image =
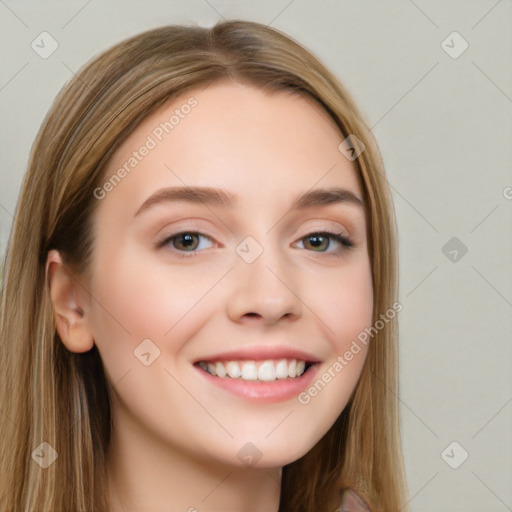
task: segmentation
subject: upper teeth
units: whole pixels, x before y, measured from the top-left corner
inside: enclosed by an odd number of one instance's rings
[[[238,361],[213,362],[200,362],[199,365],[202,369],[215,376],[223,378],[227,377],[252,381],[256,380],[267,381],[273,381],[277,379],[282,379],[300,377],[305,371],[306,361],[293,359],[289,360],[285,359],[277,360],[249,361],[240,362]]]

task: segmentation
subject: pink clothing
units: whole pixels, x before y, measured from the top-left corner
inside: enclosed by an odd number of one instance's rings
[[[342,492],[341,503],[340,508],[336,512],[371,512],[368,506],[354,489],[346,489]]]

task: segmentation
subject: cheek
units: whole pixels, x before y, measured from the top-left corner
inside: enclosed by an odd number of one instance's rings
[[[337,354],[342,354],[365,328],[371,325],[373,309],[373,288],[369,261],[362,261],[341,270],[331,279],[325,279],[325,286],[318,288],[315,299],[325,338],[331,342],[332,347]]]
[[[346,406],[358,382],[368,351],[368,346],[358,340],[358,335],[371,325],[373,309],[373,287],[369,262],[362,261],[338,271],[331,279],[326,279],[324,287],[318,287],[314,298],[316,307],[314,311],[322,312],[318,324],[325,339],[330,343],[331,355],[323,363],[310,387],[298,395],[299,407],[319,419],[312,429],[310,442],[315,443],[329,429]]]
[[[317,289],[315,301],[316,308],[319,312],[320,321],[319,325],[322,330],[325,339],[329,341],[334,355],[333,360],[341,356],[354,345],[355,340],[361,349],[355,348],[362,357],[354,358],[354,363],[350,364],[350,371],[344,373],[357,376],[364,362],[367,346],[357,341],[360,334],[371,325],[373,310],[373,287],[369,260],[367,259],[341,269],[330,279],[325,279],[326,286]]]
[[[98,258],[91,293],[94,298],[91,310],[91,326],[94,332],[95,341],[105,354],[111,351],[126,352],[133,358],[132,351],[145,339],[151,339],[161,349],[172,339],[176,340],[176,334],[193,318],[197,318],[197,311],[201,310],[201,300],[224,274],[221,268],[218,273],[213,269],[206,270],[190,266],[173,267],[159,261],[151,259],[137,251],[131,251],[125,247],[124,251],[110,252],[109,258]],[[181,345],[173,342],[173,350],[178,351]],[[108,261],[115,261],[116,265],[109,265]]]

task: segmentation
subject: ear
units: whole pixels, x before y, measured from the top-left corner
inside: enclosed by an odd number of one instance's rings
[[[95,343],[85,315],[85,302],[82,298],[85,292],[77,278],[62,260],[60,253],[56,250],[50,250],[47,257],[46,266],[46,274],[49,285],[52,304],[56,321],[56,328],[61,340],[70,351],[80,353],[90,350]]]

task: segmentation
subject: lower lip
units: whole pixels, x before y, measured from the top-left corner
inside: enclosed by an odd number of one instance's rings
[[[301,376],[297,378],[277,379],[274,381],[247,381],[240,378],[236,379],[227,377],[221,378],[213,375],[196,366],[196,370],[209,382],[234,394],[259,403],[274,403],[284,401],[296,397],[310,385],[318,371],[319,364],[314,364]]]

